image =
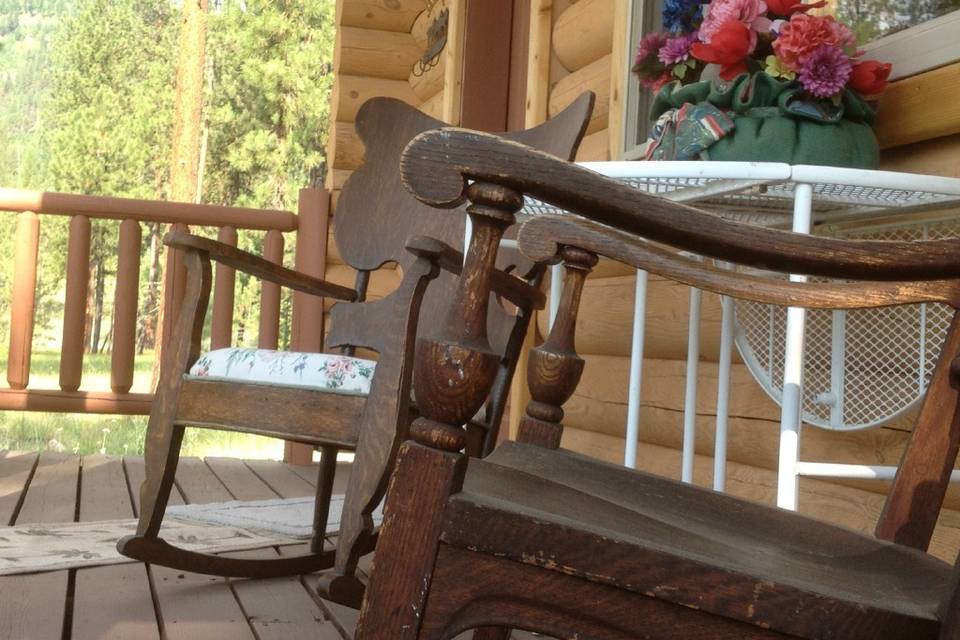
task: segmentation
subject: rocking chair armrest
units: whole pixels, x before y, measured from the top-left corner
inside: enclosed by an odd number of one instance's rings
[[[221,242],[182,232],[169,232],[164,238],[164,244],[170,247],[188,251],[195,251],[207,254],[212,260],[264,280],[295,290],[318,296],[334,298],[338,300],[353,301],[358,296],[354,290],[281,266],[256,255]]]
[[[501,270],[497,269],[492,272],[491,287],[495,293],[524,310],[544,309],[546,297],[543,292],[517,277]],[[426,257],[432,260],[441,268],[455,275],[460,275],[464,260],[463,253],[455,249],[441,240],[426,236],[414,236],[407,241],[406,249],[415,255]]]
[[[867,240],[812,236],[727,219],[687,205],[650,194],[614,179],[515,142],[480,132],[451,128],[422,132],[407,145],[401,159],[402,180],[409,191],[420,201],[437,208],[455,208],[467,199],[467,186],[472,181],[499,185],[607,226],[684,251],[737,264],[786,273],[876,281],[901,281],[954,279],[960,277],[960,239],[947,239],[923,241]]]

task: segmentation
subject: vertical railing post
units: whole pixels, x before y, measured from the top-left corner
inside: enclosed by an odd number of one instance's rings
[[[258,340],[258,346],[263,349],[276,349],[279,341],[279,331],[281,292],[279,284],[266,281],[261,282],[261,297]],[[263,258],[278,265],[282,264],[283,258],[284,240],[280,230],[271,230],[266,233],[263,246]]]
[[[330,196],[328,191],[312,188],[304,188],[299,191],[298,216],[298,226],[296,234],[295,267],[297,271],[319,278],[325,277],[330,208]],[[323,335],[323,299],[300,292],[294,292],[291,331],[291,348],[296,351],[317,352],[322,351]],[[312,447],[287,441],[284,452],[284,461],[291,463],[302,464],[312,461]]]
[[[73,216],[70,220],[70,232],[67,242],[67,272],[66,293],[63,304],[63,339],[60,349],[60,388],[65,391],[75,391],[80,388],[80,382],[83,375],[83,341],[87,315],[87,295],[90,283],[90,219],[85,216]]]
[[[295,267],[297,271],[322,279],[325,274],[329,217],[329,193],[320,189],[306,188],[300,190],[298,210],[298,228],[296,234]],[[317,352],[322,349],[323,333],[323,300],[298,291],[293,294],[293,311],[291,339],[293,349],[299,351]]]
[[[63,391],[77,391],[81,386],[86,316],[89,284],[90,266],[91,222],[86,216],[78,215],[72,217],[69,224],[65,293],[59,385]]]
[[[141,228],[137,220],[127,219],[120,224],[119,234],[118,260],[113,320],[113,348],[111,356],[111,389],[116,393],[128,393],[132,387],[135,360],[138,299],[139,293],[140,255],[142,235]]]
[[[215,269],[212,318],[211,323],[211,349],[218,349],[230,346],[232,342],[233,316],[235,293],[235,270],[225,265],[217,263]],[[236,247],[238,242],[238,235],[236,229],[232,227],[226,226],[221,228],[218,233],[218,241],[228,245]]]
[[[11,388],[20,390],[27,388],[29,377],[35,305],[40,223],[37,214],[30,212],[25,212],[18,215],[16,231],[15,256],[7,376],[7,381]]]

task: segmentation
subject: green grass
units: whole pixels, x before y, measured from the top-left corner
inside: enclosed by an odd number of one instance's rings
[[[106,415],[0,411],[0,450],[52,450],[84,455],[98,453],[113,455],[142,455],[147,422],[147,416],[112,416]],[[275,439],[223,431],[187,428],[182,449],[182,455],[280,459],[283,449],[282,442]],[[59,352],[51,350],[33,352],[29,389],[58,389]],[[82,390],[109,390],[110,354],[85,354]],[[132,392],[148,392],[151,385],[153,353],[136,357]],[[0,360],[0,370],[6,371],[6,360]]]

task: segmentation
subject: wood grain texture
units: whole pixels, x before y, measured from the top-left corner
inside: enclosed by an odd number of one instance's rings
[[[114,310],[111,361],[111,390],[116,393],[128,393],[133,382],[137,328],[137,316],[139,289],[141,230],[139,223],[128,219],[120,223]]]
[[[0,457],[0,523],[4,526],[13,525],[25,494],[26,488],[37,464],[38,454],[34,452],[22,452],[18,453],[4,452]]]
[[[956,359],[960,349],[960,315],[955,314],[943,346],[941,356],[928,387],[926,397],[908,446],[901,461],[890,493],[876,530],[876,536],[923,550],[927,549],[941,509],[948,482],[960,448],[960,396],[957,389]]]
[[[148,568],[139,563],[105,567],[87,568],[76,571],[71,634],[72,640],[118,639],[135,637],[147,640],[160,638],[158,622],[153,605]],[[79,521],[129,518],[134,514],[121,458],[95,455],[82,458],[82,480],[79,509]]]
[[[346,0],[338,3],[339,7],[338,16],[340,26],[355,27],[409,33],[415,19],[426,6],[424,0]]]
[[[412,105],[417,105],[416,97],[407,79],[395,80],[357,76],[342,73],[338,73],[335,79],[331,97],[331,121],[341,123],[353,122],[359,109],[367,100],[378,96],[395,98]]]
[[[313,443],[319,438],[349,448],[355,447],[359,427],[357,423],[366,399],[360,396],[351,396],[326,393],[322,390],[290,389],[270,385],[242,384],[193,379],[183,382],[176,421],[184,425],[240,431]],[[284,411],[263,411],[263,407],[284,406]],[[220,402],[210,403],[212,397],[217,398]]]
[[[550,260],[563,245],[577,246],[692,287],[732,297],[782,306],[796,305],[816,309],[852,309],[927,302],[943,302],[955,307],[960,305],[960,285],[954,280],[937,280],[935,268],[920,274],[919,281],[815,283],[798,283],[721,269],[710,264],[655,245],[633,234],[610,229],[588,220],[557,216],[539,216],[524,225],[517,239],[525,254],[535,261]],[[910,257],[921,255],[926,246],[919,247],[913,242],[895,243],[887,240],[889,250],[909,252]],[[817,265],[821,275],[837,278],[856,277],[837,264],[832,273]],[[885,241],[859,241],[874,242],[878,254]],[[741,225],[745,234],[757,226]],[[809,243],[812,248],[818,245],[816,241]],[[960,241],[953,247],[960,249]],[[727,256],[737,262],[732,255]]]
[[[596,95],[596,102],[587,131],[588,135],[608,127],[608,121],[610,105],[610,89],[611,55],[607,54],[582,68],[564,77],[553,86],[550,92],[548,113],[552,117],[562,111],[578,96],[588,90]]]
[[[462,455],[433,450],[414,443],[405,443],[398,457],[397,468],[390,483],[397,487],[417,487],[415,491],[391,490],[391,497],[385,509],[378,554],[355,636],[355,640],[378,640],[384,638],[409,639],[419,637],[419,629],[424,613],[430,579],[439,542],[441,519],[439,510],[427,507],[441,503],[449,495],[459,490],[467,460]],[[427,517],[415,519],[403,516],[414,513],[422,514]]]
[[[960,108],[954,99],[960,87],[960,63],[953,63],[918,75],[891,83],[881,99],[877,121],[874,127],[880,146],[884,149],[954,134],[960,132]]]
[[[588,582],[557,572],[541,571],[523,564],[485,556],[441,544],[434,579],[435,589],[430,592],[427,612],[420,638],[427,640],[438,640],[482,623],[518,624],[561,638],[589,638],[599,640],[634,640],[639,637],[650,638],[678,637],[691,640],[735,640],[784,638],[781,634],[730,621],[721,621],[707,627],[704,619],[708,616],[695,610],[648,598],[640,600],[609,586]],[[536,599],[528,597],[531,592],[538,594]],[[514,638],[526,638],[515,631]]]
[[[66,279],[60,365],[60,389],[67,391],[75,391],[80,388],[83,364],[83,355],[86,344],[84,331],[87,314],[88,290],[90,271],[90,243],[91,227],[89,218],[82,216],[75,216],[70,219],[67,253],[67,275]]]
[[[354,300],[356,295],[352,289],[329,284],[322,280],[281,266],[263,258],[228,245],[187,233],[171,232],[164,239],[165,245],[185,250],[190,249],[202,252],[211,259],[262,279],[270,281],[298,291],[324,297],[331,297],[342,300]]]
[[[414,554],[373,572],[359,630],[379,636],[445,638],[471,627],[483,628],[482,635],[503,638],[506,625],[570,637],[627,638],[665,625],[663,637],[946,638],[960,635],[960,617],[952,611],[960,597],[960,571],[917,548],[928,544],[960,446],[960,403],[958,399],[960,320],[954,322],[880,526],[895,523],[891,542],[713,491],[612,465],[559,449],[565,403],[578,384],[583,365],[574,348],[575,326],[587,270],[603,255],[695,287],[760,302],[821,308],[866,308],[932,301],[959,307],[957,241],[916,242],[838,241],[732,223],[690,207],[677,207],[567,163],[554,161],[515,144],[460,129],[420,134],[405,150],[400,167],[406,184],[422,202],[451,209],[467,199],[474,230],[452,312],[438,338],[422,340],[417,353],[416,398],[423,415],[410,428],[414,440],[400,464],[404,481],[432,472],[453,486],[433,485],[428,496],[402,481],[392,486],[387,507],[404,506],[381,534],[381,547]],[[483,319],[493,262],[490,253],[526,193],[581,215],[560,217],[538,216],[521,227],[517,246],[537,264],[564,263],[566,274],[560,308],[546,343],[530,353],[530,396],[518,443],[505,442],[486,458],[469,459],[461,485],[454,466],[467,439],[461,427],[472,402],[492,380],[482,362],[488,348]],[[791,282],[747,272],[723,271],[684,256],[686,251],[774,271],[824,276],[841,282]],[[434,529],[437,516],[443,517],[439,548],[432,529],[414,545],[412,533],[422,522]],[[584,600],[600,604],[601,618],[564,605]]]
[[[410,69],[421,53],[411,35],[408,33],[343,26],[337,30],[334,57],[334,67],[340,73],[351,75],[398,80],[406,80]]]
[[[930,637],[938,628],[936,609],[948,582],[950,567],[914,550],[827,525],[784,510],[774,510],[711,491],[601,463],[572,453],[518,444],[504,444],[486,461],[471,461],[462,492],[451,499],[445,515],[443,540],[453,546],[583,577],[642,595],[636,601],[651,597],[803,637],[886,638]],[[824,565],[838,567],[836,572],[824,572]]]
[[[610,53],[612,49],[614,9],[614,0],[580,0],[566,8],[556,19],[553,27],[552,42],[557,57],[566,70],[572,72],[580,69]]]
[[[884,149],[881,159],[880,169],[884,170],[933,175],[956,178],[960,177],[960,133],[892,148]]]
[[[64,570],[23,576],[0,576],[0,589],[9,596],[0,599],[0,637],[42,640],[62,637],[62,629],[65,619],[69,572]],[[43,453],[41,455],[15,524],[46,522],[71,522],[75,520],[80,460],[76,457],[52,453]]]
[[[449,129],[420,135],[407,149],[400,167],[417,196],[426,202],[448,207],[462,201],[464,178],[494,181],[550,202],[592,220],[687,251],[755,267],[811,275],[841,275],[848,279],[890,281],[946,279],[960,276],[960,264],[955,259],[960,241],[946,240],[921,243],[889,241],[822,238],[728,221],[680,203],[668,202],[582,168],[556,160],[512,142],[480,133]]]
[[[838,485],[822,479],[804,477],[799,484],[799,514],[871,535],[883,509],[886,495],[861,489]],[[772,507],[776,506],[777,490],[777,471],[730,460],[727,466],[726,493],[740,498]],[[623,463],[624,438],[574,428],[566,424],[561,447],[609,463],[619,465]],[[638,469],[666,478],[679,479],[681,474],[681,449],[644,442],[638,448]],[[946,562],[953,562],[960,548],[960,512],[944,509],[929,550],[933,556]],[[694,483],[705,488],[713,487],[713,460],[711,456],[696,454],[694,462]]]

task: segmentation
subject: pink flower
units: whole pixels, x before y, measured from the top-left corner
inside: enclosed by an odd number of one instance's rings
[[[837,45],[822,44],[802,61],[798,77],[802,86],[813,95],[822,98],[828,98],[839,94],[850,77],[852,65],[848,56]]]
[[[697,42],[692,45],[692,53],[694,57],[705,62],[721,65],[720,77],[725,80],[731,80],[741,73],[746,72],[747,68],[745,60],[751,49],[750,40],[751,32],[743,23],[735,19],[730,19],[721,25],[715,33],[710,43]]]
[[[689,59],[691,45],[697,40],[697,33],[692,33],[667,39],[665,43],[658,52],[658,59],[666,65],[672,65],[681,63]]]
[[[707,8],[706,13],[700,28],[699,37],[702,42],[711,44],[713,39],[727,21],[734,20],[743,24],[749,30],[749,48],[748,53],[753,51],[756,45],[757,37],[757,32],[766,32],[770,30],[771,21],[765,15],[767,6],[764,0],[713,0]]]
[[[635,61],[635,65],[641,65],[655,57],[667,39],[667,34],[660,32],[654,32],[643,37],[639,42]]]
[[[822,45],[832,45],[842,50],[853,47],[855,43],[855,36],[849,28],[838,22],[831,16],[811,16],[804,13],[795,13],[780,29],[778,37],[773,43],[774,52],[784,65],[795,72],[800,72],[802,62]]]

